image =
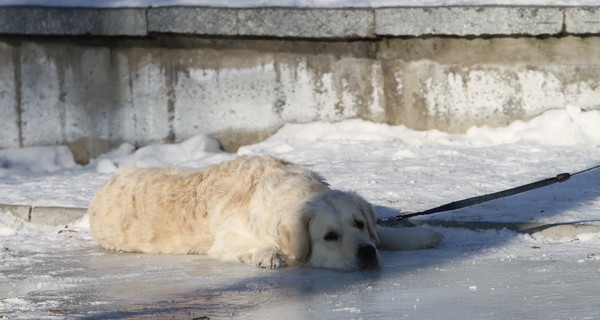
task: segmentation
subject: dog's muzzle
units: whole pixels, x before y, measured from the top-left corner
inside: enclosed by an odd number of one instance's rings
[[[357,248],[356,255],[358,261],[358,265],[360,269],[365,270],[370,269],[374,269],[379,267],[379,260],[377,250],[374,245],[366,243],[361,245]]]

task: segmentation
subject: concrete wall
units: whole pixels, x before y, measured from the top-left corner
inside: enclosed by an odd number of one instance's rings
[[[0,140],[4,147],[58,144],[73,141],[83,137],[91,137],[115,141],[128,141],[138,145],[182,140],[199,133],[208,133],[220,136],[233,132],[257,133],[274,130],[287,122],[330,121],[358,117],[385,122],[382,85],[383,73],[377,61],[361,54],[326,52],[312,53],[300,52],[316,47],[311,43],[289,45],[286,41],[169,39],[161,40],[68,39],[38,40],[0,40],[0,57],[14,57],[7,63],[0,66],[2,100],[3,112],[10,125],[3,131]],[[346,44],[321,44],[325,50],[342,52],[347,49]],[[358,44],[359,50],[369,49],[371,44]]]
[[[443,38],[392,40],[383,42],[384,49],[378,51],[386,73],[387,122],[395,124],[401,123],[417,129],[435,128],[452,132],[460,132],[474,125],[503,126],[517,119],[526,120],[550,109],[563,108],[567,105],[575,105],[585,109],[600,109],[600,38],[591,37],[538,38],[447,39]]]
[[[528,119],[544,111],[572,104],[588,109],[600,109],[600,37],[585,35],[598,28],[595,8],[547,9],[490,7],[482,11],[469,8],[340,10],[168,8],[148,9],[104,10],[78,9],[0,8],[0,16],[13,17],[26,13],[31,21],[22,27],[0,25],[0,80],[0,148],[71,143],[84,160],[125,140],[139,146],[160,142],[178,142],[201,132],[216,136],[228,150],[266,137],[286,122],[333,121],[357,117],[373,121],[406,125],[412,128],[461,132],[474,125],[502,126],[516,119]],[[449,17],[463,21],[462,27],[434,24]],[[576,20],[579,26],[569,22],[575,14],[588,15]],[[495,29],[484,23],[495,18]],[[496,31],[509,35],[490,36]],[[424,17],[433,22],[424,25]],[[538,36],[522,36],[528,32]]]

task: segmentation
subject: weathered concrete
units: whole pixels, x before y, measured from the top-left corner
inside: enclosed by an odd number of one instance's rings
[[[578,34],[596,34],[600,32],[600,8],[596,7],[576,7],[565,9],[565,32],[569,33]]]
[[[172,8],[161,8],[153,9],[148,11],[148,29],[153,32],[210,35],[234,36],[238,34],[237,14],[237,10],[233,9],[209,8],[195,8],[176,7]]]
[[[163,8],[149,9],[148,14],[149,32],[231,36],[255,36],[278,37],[316,38],[362,38],[374,36],[374,19],[372,10],[358,9],[306,9],[272,8],[242,9],[169,7]]]
[[[240,10],[238,15],[240,27],[240,35],[250,35],[284,37],[337,38],[366,38],[375,36],[373,12],[369,10],[353,9],[283,9],[269,8],[271,9],[254,9]]]
[[[376,32],[379,35],[404,36],[443,35],[471,36],[476,35],[532,35],[557,34],[561,32],[563,24],[563,12],[560,8],[512,7],[436,7],[434,8],[383,8],[375,10]]]
[[[50,207],[40,207],[25,205],[6,205],[0,204],[0,211],[4,212],[8,212],[19,218],[31,223],[54,226],[65,225],[82,218],[87,213],[87,208]]]
[[[548,110],[572,104],[587,109],[600,108],[600,38],[588,35],[600,33],[600,9],[593,7],[457,7],[322,9],[286,8],[211,8],[177,7],[121,9],[0,7],[0,61],[0,116],[3,120],[0,149],[41,145],[69,144],[81,163],[124,141],[140,146],[154,143],[177,142],[198,134],[208,134],[219,139],[226,150],[235,151],[240,145],[260,141],[288,122],[335,121],[351,118],[405,125],[415,129],[436,129],[459,133],[474,125],[501,126],[518,119],[526,120]]]
[[[7,205],[1,204],[0,207],[0,211],[5,212],[11,213],[13,215],[19,218],[28,222],[31,222],[31,213],[32,209],[31,206],[27,205]],[[42,224],[47,224],[45,223],[39,223]]]
[[[517,119],[526,120],[547,110],[573,105],[588,109],[595,109],[599,107],[598,73],[600,42],[598,38],[565,37],[541,39],[531,38],[451,39],[440,38],[424,39],[393,39],[380,43],[386,48],[380,48],[379,55],[386,73],[386,101],[395,103],[388,105],[386,117],[389,123],[401,123],[417,129],[440,129],[453,132],[460,132],[473,125],[503,126]]]
[[[119,144],[106,139],[94,138],[88,137],[84,137],[73,141],[68,142],[67,145],[73,155],[73,158],[76,163],[86,165],[84,164],[88,164],[91,159],[94,159],[112,149],[117,148]]]
[[[5,39],[1,56],[13,56],[13,60],[0,67],[0,73],[17,80],[0,83],[0,91],[7,93],[3,111],[12,122],[2,134],[3,147],[62,144],[85,138],[105,139],[115,143],[126,141],[139,146],[152,143],[179,141],[200,133],[219,135],[230,132],[272,131],[287,122],[304,122],[318,120],[333,121],[346,118],[360,117],[380,122],[385,121],[380,87],[382,72],[378,63],[359,51],[372,47],[369,43],[360,45],[363,49],[350,49],[356,45],[324,44],[321,54],[304,53],[318,48],[309,43],[288,45],[285,41],[225,41],[201,40],[174,42],[169,39],[166,48],[157,40],[92,40],[84,41],[62,40],[46,41]],[[335,53],[349,49],[342,58]]]
[[[181,141],[197,134],[208,134],[218,138],[227,150],[234,150],[240,145],[259,141],[287,122],[334,121],[351,118],[405,125],[415,129],[437,129],[459,133],[474,125],[502,126],[517,119],[526,120],[548,110],[573,105],[586,109],[600,109],[600,37],[454,39],[450,38],[393,38],[376,41],[314,41],[263,39],[209,39],[169,36],[149,39],[83,38],[0,38],[0,113],[3,119],[3,130],[0,134],[0,148],[42,145],[70,144],[81,156],[80,163],[124,141],[140,146],[156,143]]]
[[[14,147],[18,147],[23,145],[20,140],[21,114],[19,107],[20,105],[20,96],[17,89],[17,79],[14,77],[20,72],[14,69],[20,64],[14,64],[14,59],[18,57],[12,47],[6,43],[0,42],[0,119],[2,119],[3,127],[0,131],[0,148]]]
[[[0,7],[0,34],[35,35],[84,35],[117,36],[123,35],[132,36],[147,35],[146,16],[145,9],[97,9],[75,8],[52,8],[30,7]]]
[[[70,223],[81,218],[87,211],[87,209],[81,208],[50,207],[35,207],[35,206],[31,208],[30,218],[29,222],[38,224],[53,225],[65,225]]]
[[[441,35],[464,36],[497,35],[556,35],[597,33],[599,29],[600,13],[597,7],[455,6],[443,7],[351,8],[231,8],[187,7],[129,8],[124,9],[92,8],[10,7],[0,7],[0,34],[27,35],[50,35],[145,36],[158,33],[167,33],[220,36],[284,37],[329,39],[334,38],[377,38],[383,36],[414,36]]]
[[[583,222],[561,223],[548,224],[525,222],[505,222],[483,221],[445,221],[433,219],[427,220],[417,220],[419,219],[404,223],[404,225],[408,225],[419,226],[425,224],[450,228],[463,228],[473,230],[477,230],[494,229],[498,230],[505,229],[520,233],[533,234],[541,235],[548,239],[563,241],[568,240],[572,241],[577,240],[577,236],[584,233],[600,233],[600,224],[593,222]],[[394,225],[394,223],[388,223],[388,225]]]

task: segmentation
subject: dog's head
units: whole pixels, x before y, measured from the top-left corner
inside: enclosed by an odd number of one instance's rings
[[[377,268],[379,264],[379,255],[376,247],[378,240],[375,229],[377,218],[371,205],[357,194],[345,192],[327,190],[314,195],[302,207],[297,215],[288,217],[288,222],[281,225],[280,232],[284,249],[294,261],[313,267],[319,267],[351,271]]]

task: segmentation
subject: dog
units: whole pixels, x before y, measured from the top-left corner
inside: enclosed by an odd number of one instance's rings
[[[186,170],[171,168],[142,168],[130,167],[122,169],[99,190],[93,199],[88,210],[93,237],[106,249],[130,252],[180,254],[204,254],[218,259],[252,264],[262,268],[276,269],[282,267],[318,267],[350,271],[379,268],[380,262],[378,250],[411,250],[435,247],[444,238],[439,233],[421,228],[386,228],[377,226],[377,217],[372,206],[357,193],[332,190],[322,177],[314,172],[271,156],[241,156],[233,160],[200,170]]]

